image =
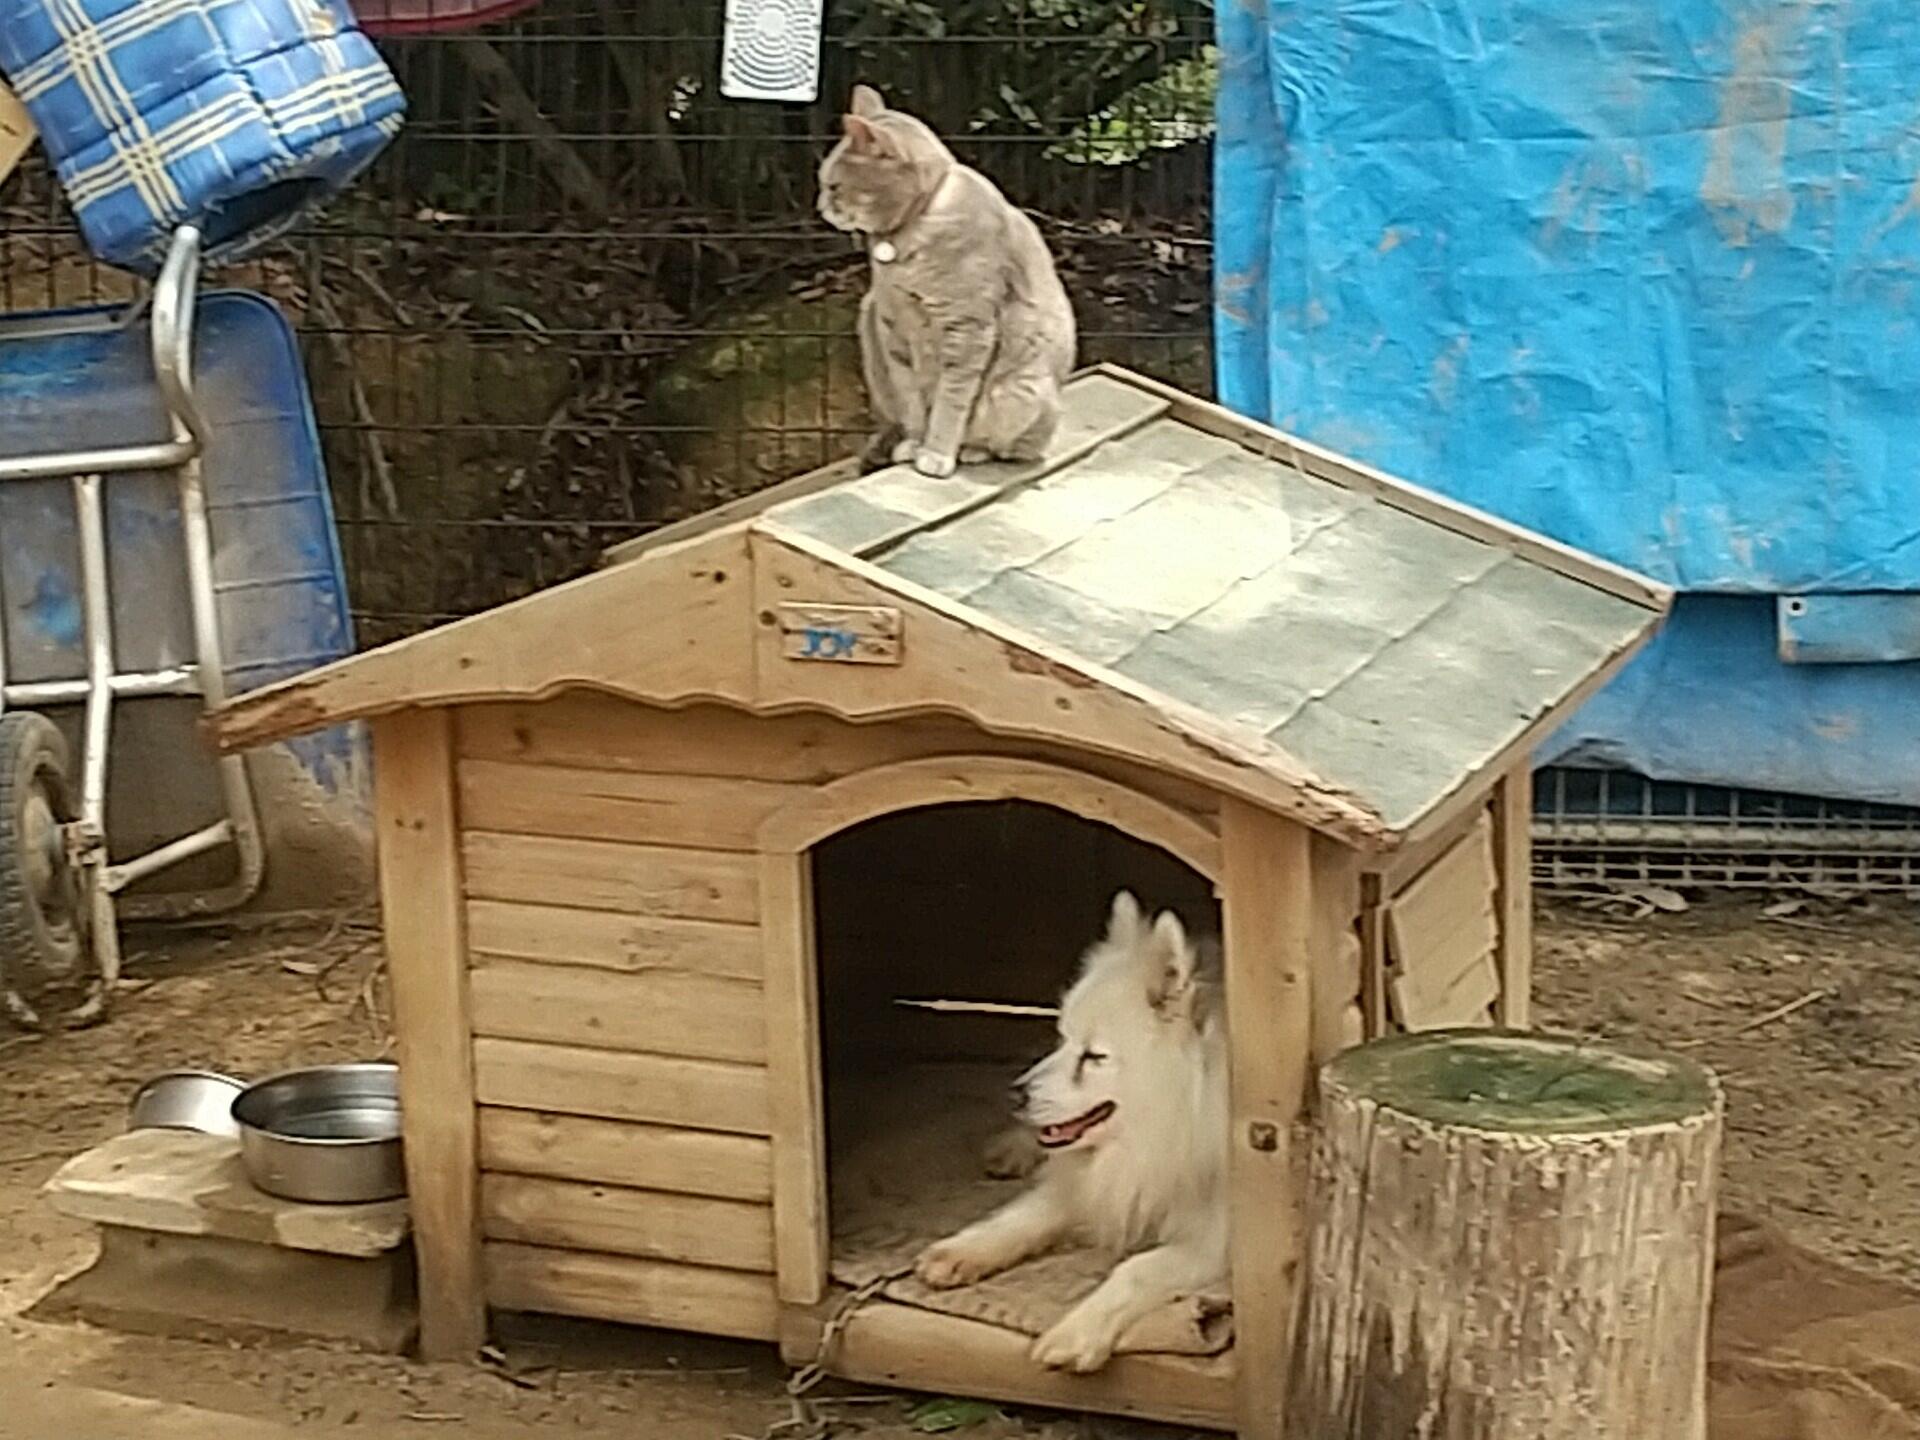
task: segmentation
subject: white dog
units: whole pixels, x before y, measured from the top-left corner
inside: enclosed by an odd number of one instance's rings
[[[926,1249],[915,1268],[923,1283],[942,1288],[966,1285],[1063,1244],[1089,1243],[1122,1257],[1100,1285],[1035,1342],[1031,1354],[1042,1365],[1085,1373],[1101,1369],[1132,1322],[1176,1298],[1224,1288],[1228,1275],[1228,1218],[1225,1189],[1228,1125],[1227,1054],[1216,945],[1191,942],[1176,915],[1162,912],[1149,926],[1131,893],[1116,895],[1106,936],[1090,948],[1060,1008],[1058,1047],[1014,1085],[1019,1111],[1046,1154],[1034,1186],[999,1211]]]

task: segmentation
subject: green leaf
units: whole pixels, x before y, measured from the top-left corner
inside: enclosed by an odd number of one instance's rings
[[[909,1413],[908,1422],[912,1429],[922,1434],[944,1434],[973,1427],[999,1418],[999,1408],[986,1402],[942,1397],[924,1402]]]

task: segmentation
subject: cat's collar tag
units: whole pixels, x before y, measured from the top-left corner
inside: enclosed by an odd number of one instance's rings
[[[891,241],[883,239],[874,243],[871,249],[871,256],[876,262],[884,264],[893,262],[897,257],[897,250]]]

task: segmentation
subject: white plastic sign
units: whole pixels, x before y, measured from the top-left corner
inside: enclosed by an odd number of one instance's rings
[[[726,0],[720,90],[726,98],[807,103],[818,98],[824,0]]]

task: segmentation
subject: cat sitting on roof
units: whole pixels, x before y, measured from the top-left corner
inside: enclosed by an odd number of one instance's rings
[[[1065,292],[1037,226],[984,176],[959,162],[929,127],[911,115],[888,108],[878,92],[864,85],[854,87],[841,139],[820,167],[819,212],[836,228],[863,236],[869,253],[871,285],[858,314],[863,369],[877,428],[866,455],[871,464],[911,461],[922,474],[946,477],[961,462],[1038,459],[1059,423],[1062,386],[1074,366],[1077,327]]]

